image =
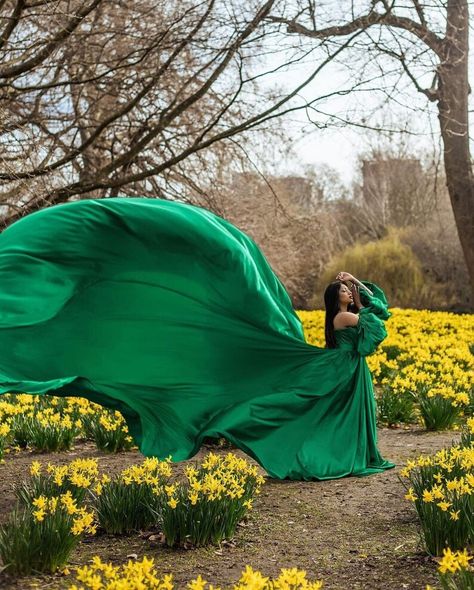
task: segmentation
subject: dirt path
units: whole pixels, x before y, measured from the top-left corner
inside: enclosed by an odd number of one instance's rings
[[[378,429],[379,446],[382,456],[396,463],[397,467],[383,473],[360,478],[354,477],[318,482],[288,482],[269,479],[254,503],[254,509],[245,526],[240,526],[233,543],[222,547],[191,550],[172,550],[153,543],[138,534],[128,537],[99,536],[81,544],[72,557],[72,565],[85,564],[94,554],[118,564],[124,562],[129,555],[154,557],[157,568],[162,573],[173,572],[177,588],[185,588],[186,582],[200,574],[210,582],[224,586],[234,584],[247,563],[269,576],[277,575],[281,567],[297,567],[305,569],[311,579],[322,579],[327,590],[366,589],[403,589],[424,590],[426,583],[436,584],[436,562],[424,553],[420,544],[416,515],[411,504],[403,499],[404,489],[398,479],[399,472],[407,459],[435,451],[460,439],[456,432],[430,433],[417,428],[406,430]],[[80,444],[73,452],[44,455],[23,452],[11,457],[0,468],[0,517],[3,521],[14,504],[12,485],[28,475],[29,466],[33,460],[65,462],[79,456],[97,457],[101,466],[111,472],[143,459],[136,451],[112,456],[97,452],[91,444]],[[66,588],[73,579],[59,576],[30,577],[17,582],[0,573],[0,588],[5,590],[41,587],[55,589]],[[196,458],[201,458],[209,449],[203,448]]]

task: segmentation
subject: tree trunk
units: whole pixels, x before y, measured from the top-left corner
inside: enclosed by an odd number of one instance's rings
[[[448,0],[447,9],[447,33],[444,42],[443,58],[438,68],[439,84],[439,99],[438,103],[440,127],[444,146],[444,157],[447,185],[461,244],[469,274],[472,292],[474,297],[474,178],[469,148],[468,103],[469,85],[468,81],[469,31],[469,18],[467,0]]]

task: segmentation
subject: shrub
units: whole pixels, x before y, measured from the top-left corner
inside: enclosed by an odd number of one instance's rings
[[[391,306],[422,308],[433,304],[439,294],[439,288],[429,282],[423,272],[420,262],[409,246],[402,243],[399,237],[400,231],[390,227],[387,235],[380,240],[364,243],[357,242],[333,257],[329,262],[318,283],[318,291],[324,290],[325,286],[335,280],[335,276],[340,269],[344,269],[350,272],[359,279],[366,280],[379,284],[383,289]]]

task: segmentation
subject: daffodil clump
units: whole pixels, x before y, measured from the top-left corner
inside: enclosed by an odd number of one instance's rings
[[[29,446],[36,450],[52,452],[71,449],[74,439],[81,433],[82,421],[71,412],[65,411],[67,404],[57,399],[53,403],[39,396],[30,396],[23,394],[14,395],[10,394],[2,397],[0,404],[0,422],[10,426],[13,442],[22,448]]]
[[[85,498],[87,490],[100,492],[102,485],[111,479],[105,474],[100,474],[96,458],[82,458],[63,465],[54,465],[49,463],[45,466],[38,460],[33,461],[30,468],[30,479],[19,484],[16,488],[16,494],[20,501],[26,505],[31,504],[33,498],[43,495],[48,496],[56,496],[69,492],[76,500],[81,501]]]
[[[472,590],[474,587],[474,570],[472,566],[469,562],[473,559],[466,548],[462,550],[454,551],[446,547],[443,551],[443,555],[438,567],[438,577],[441,584],[442,590]],[[429,585],[427,585],[425,590],[437,590]]]
[[[109,452],[116,452],[124,450],[130,450],[134,445],[133,440],[129,433],[125,420],[120,412],[103,409],[87,415],[84,420],[84,431],[87,437],[94,441],[98,449]]]
[[[95,508],[100,526],[108,533],[123,534],[156,526],[160,528],[168,545],[189,544],[198,546],[214,543],[233,537],[238,523],[251,508],[254,495],[259,493],[264,478],[258,474],[257,466],[252,466],[244,459],[229,453],[224,457],[210,452],[200,465],[187,466],[185,470],[185,480],[181,481],[174,476],[170,458],[162,461],[155,458],[147,458],[140,464],[129,467],[102,486],[99,493],[93,492]]]
[[[84,506],[79,507],[77,501],[72,495],[70,490],[60,496],[47,497],[42,495],[33,499],[32,504],[34,508],[32,513],[37,522],[43,522],[51,516],[55,516],[59,513],[64,512],[73,517],[70,530],[72,534],[77,536],[85,532],[92,534],[96,534],[96,526],[94,523],[94,513],[87,510]]]
[[[172,475],[172,469],[170,459],[160,461],[155,458],[147,458],[139,465],[134,465],[125,469],[119,474],[93,490],[94,504],[100,526],[108,533],[115,534],[124,534],[134,531],[143,530],[157,523],[156,513],[153,509],[158,503],[158,497],[162,494]]]
[[[10,425],[7,423],[1,423],[0,426],[0,462],[3,462],[4,459],[3,459],[5,451],[6,446],[7,446],[11,429]]]
[[[41,510],[48,514],[49,499],[70,497],[78,505],[90,506],[100,527],[110,534],[124,534],[156,527],[161,530],[168,545],[184,544],[201,545],[216,543],[233,536],[238,523],[252,506],[254,495],[259,493],[264,479],[258,472],[257,467],[229,452],[225,457],[210,452],[200,465],[186,466],[184,482],[173,474],[171,459],[146,458],[142,463],[128,467],[112,477],[104,473],[100,473],[96,459],[77,459],[65,465],[42,464],[38,461],[33,461],[30,468],[30,479],[16,486],[16,495],[25,511],[36,509],[34,513],[37,517],[42,515]]]
[[[94,557],[91,565],[78,568],[76,574],[76,580],[80,583],[69,586],[69,590],[174,590],[173,574],[159,576],[154,566],[154,560],[144,557],[141,561],[129,562],[122,566],[114,566],[110,563],[103,563],[99,557]],[[264,576],[258,571],[247,565],[237,584],[229,587],[234,590],[320,590],[322,586],[322,581],[313,582],[307,579],[305,571],[296,568],[288,569],[282,569],[280,575],[274,579]],[[185,585],[188,590],[222,590],[219,586],[209,583],[200,576]]]
[[[110,410],[82,398],[32,395],[26,394],[5,394],[0,397],[0,460],[6,446],[13,445],[22,448],[30,447],[36,450],[50,452],[70,449],[75,440],[79,438],[92,439],[100,450],[115,452],[132,448],[133,442],[124,419],[120,412]]]
[[[221,456],[209,452],[200,466],[187,466],[185,471],[186,481],[165,486],[162,496],[165,500],[160,503],[159,511],[162,528],[168,545],[185,544],[189,543],[198,546],[211,543],[217,544],[224,539],[229,539],[234,535],[238,523],[247,511],[251,510],[254,495],[259,494],[264,479],[258,472],[257,467],[249,464],[246,460],[231,453]]]
[[[41,495],[32,499],[32,503],[21,510],[14,511],[6,524],[0,526],[0,555],[7,571],[17,575],[24,575],[34,572],[54,572],[60,567],[66,564],[71,553],[84,533],[92,534],[96,532],[95,518],[93,512],[78,504],[77,500],[68,492],[57,496],[49,496]]]
[[[442,449],[433,455],[421,455],[415,460],[409,460],[400,475],[407,492],[404,498],[413,502],[421,522],[422,535],[427,551],[434,555],[441,555],[442,550],[448,547],[459,550],[474,542],[474,444],[468,446],[456,445],[446,449]]]
[[[380,422],[389,423],[420,421],[426,428],[435,430],[455,427],[474,411],[474,357],[470,351],[473,341],[474,315],[392,308],[392,315],[386,323],[388,334],[375,353],[366,358],[375,382],[379,417]],[[306,338],[309,343],[324,347],[324,311],[297,311],[303,323]]]
[[[239,582],[231,588],[234,590],[302,590],[320,590],[323,586],[323,581],[317,581],[312,582],[306,578],[306,571],[295,568],[285,568],[281,569],[280,574],[277,578],[273,579],[264,576],[258,571],[247,565],[240,578]],[[200,590],[201,587],[193,587],[192,590]],[[202,586],[203,590],[206,587]]]

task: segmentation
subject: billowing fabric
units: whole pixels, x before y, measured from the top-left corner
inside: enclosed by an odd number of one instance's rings
[[[390,313],[382,290],[367,281],[375,297],[365,297],[358,326],[337,331],[338,349],[325,349],[308,344],[290,297],[254,241],[230,223],[203,208],[182,203],[142,198],[112,198],[101,200],[86,200],[54,206],[34,213],[14,223],[0,235],[0,391],[82,397],[122,412],[142,453],[176,461],[190,458],[199,450],[203,437],[225,437],[260,463],[273,478],[322,479],[369,475],[393,467],[377,450],[374,400],[371,376],[365,359],[386,336],[384,321]]]

